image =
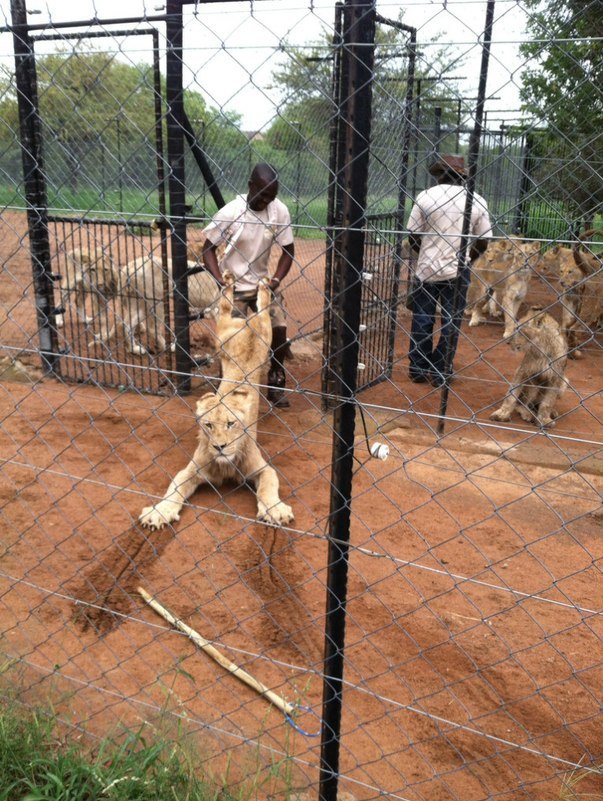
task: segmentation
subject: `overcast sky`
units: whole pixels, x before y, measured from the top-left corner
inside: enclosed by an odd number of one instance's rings
[[[279,49],[285,41],[296,46],[320,41],[322,29],[332,30],[335,4],[330,0],[241,0],[235,2],[190,4],[185,6],[185,59],[189,73],[184,77],[187,84],[203,93],[211,105],[242,114],[244,128],[256,131],[267,126],[274,117],[277,94],[270,86],[272,72],[286,57]],[[442,0],[435,2],[406,0],[403,22],[416,28],[427,60],[432,49],[428,42],[438,35],[438,47],[449,43],[455,55],[465,61],[456,73],[464,78],[462,92],[465,97],[476,96],[481,58],[481,36],[484,28],[487,4],[481,0]],[[496,0],[488,89],[489,100],[487,104],[489,119],[499,117],[516,118],[515,110],[519,108],[518,90],[521,61],[517,47],[524,36],[526,16],[517,0]],[[45,22],[86,21],[95,17],[106,20],[161,14],[165,6],[158,0],[26,0],[29,20],[32,24]],[[148,60],[148,41],[142,37],[132,37],[120,44],[128,58],[138,61]],[[381,16],[397,19],[401,4],[378,0],[377,8]],[[10,23],[10,0],[0,0],[5,25]],[[11,41],[4,36],[2,56],[7,56]]]

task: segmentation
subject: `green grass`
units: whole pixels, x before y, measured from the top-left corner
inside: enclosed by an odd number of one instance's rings
[[[119,733],[99,738],[69,722],[78,718],[71,704],[71,693],[57,695],[60,686],[53,684],[51,692],[65,710],[65,720],[57,713],[49,700],[42,700],[34,709],[23,703],[25,679],[19,672],[18,662],[9,660],[2,664],[0,659],[0,801],[185,801],[259,801],[268,797],[278,798],[282,801],[299,801],[305,790],[294,789],[294,760],[292,754],[296,732],[285,725],[283,750],[277,752],[261,744],[264,733],[275,715],[280,716],[271,706],[267,706],[264,720],[260,721],[257,739],[244,747],[239,744],[231,751],[213,741],[209,730],[201,736],[190,730],[181,716],[181,700],[173,693],[177,677],[193,678],[177,664],[171,674],[171,683],[160,684],[166,700],[154,717],[135,730],[120,728]],[[305,788],[304,774],[297,777]]]
[[[27,713],[14,705],[3,704],[0,708],[0,801],[94,801],[101,798],[115,801],[215,801],[218,790],[212,790],[196,776],[189,755],[175,742],[147,741],[142,730],[127,734],[119,741],[105,740],[92,751],[86,751],[82,743],[68,742],[56,735],[59,728],[53,715],[39,712]],[[226,801],[233,798],[222,788],[219,797]]]

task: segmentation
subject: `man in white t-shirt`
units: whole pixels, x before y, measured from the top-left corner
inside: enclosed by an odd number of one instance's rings
[[[222,270],[229,270],[235,277],[235,303],[241,314],[246,316],[249,309],[256,311],[258,282],[267,276],[272,246],[276,242],[282,249],[274,274],[270,279],[270,286],[275,296],[270,308],[272,327],[272,349],[268,380],[268,400],[276,407],[289,407],[289,402],[285,392],[286,376],[283,362],[289,351],[282,293],[278,289],[291,268],[294,255],[294,243],[289,210],[278,198],[278,175],[272,166],[262,163],[255,166],[249,179],[247,195],[239,195],[216,213],[204,232],[206,239],[203,251],[204,265],[222,285]],[[218,260],[217,247],[224,244],[223,256]]]
[[[459,252],[466,204],[465,171],[464,157],[456,155],[440,155],[428,171],[436,177],[437,184],[419,194],[412,208],[408,223],[410,246],[418,255],[412,280],[411,300],[412,316],[409,359],[409,377],[415,383],[431,382],[435,387],[450,380],[455,347],[465,305],[469,270],[459,271]],[[473,194],[468,252],[471,262],[485,251],[492,233],[490,217],[486,201],[477,194]],[[440,309],[441,327],[438,343],[434,349],[434,329],[438,304]]]

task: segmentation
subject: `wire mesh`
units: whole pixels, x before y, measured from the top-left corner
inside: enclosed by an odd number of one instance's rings
[[[338,410],[325,409],[323,371],[339,353],[323,349],[325,313],[339,320],[340,307],[325,308],[328,266],[346,226],[328,199],[339,179],[333,168],[333,135],[343,106],[333,74],[341,48],[334,2],[210,2],[114,10],[101,1],[77,13],[55,1],[27,18],[35,56],[40,141],[30,141],[19,104],[11,18],[0,33],[0,187],[3,278],[0,288],[0,478],[2,647],[4,696],[18,688],[22,703],[33,708],[50,700],[66,727],[94,742],[122,724],[190,744],[197,770],[241,797],[309,799],[320,795],[328,560],[334,477]],[[350,523],[338,783],[340,798],[551,799],[569,791],[600,794],[601,618],[602,291],[601,3],[496,1],[484,117],[475,171],[475,190],[486,199],[494,235],[486,253],[474,261],[442,432],[441,387],[409,380],[411,311],[405,306],[416,259],[408,243],[408,218],[417,195],[434,184],[429,168],[437,153],[467,154],[475,121],[486,2],[378,3],[363,238]],[[190,462],[200,437],[199,403],[219,386],[221,365],[215,318],[193,315],[189,288],[190,390],[182,393],[171,343],[179,341],[168,261],[183,243],[193,266],[203,263],[204,229],[221,204],[247,192],[251,169],[259,161],[274,164],[295,233],[295,260],[281,287],[292,357],[284,362],[289,410],[269,405],[267,378],[240,381],[260,388],[257,439],[296,518],[283,526],[259,522],[256,488],[247,482],[210,482],[188,498],[173,523],[152,531],[138,521],[143,508],[160,502],[174,476]],[[129,353],[126,336],[103,342],[113,320],[128,318],[122,275],[114,292],[86,282],[80,307],[66,252],[100,246],[120,270],[138,256],[160,258],[159,283],[143,290],[154,305],[140,337],[159,320],[165,344],[154,353]],[[166,21],[178,5],[182,13],[183,117],[186,243],[160,195],[177,168],[163,143],[172,124],[165,98]],[[285,702],[285,712],[217,662],[145,603],[140,588]],[[541,367],[521,377],[533,326],[547,314],[562,354],[535,347]],[[531,393],[547,370],[561,387],[546,421]],[[28,158],[34,154],[45,183],[46,206],[28,204]],[[520,378],[528,395],[510,408]],[[275,244],[269,267],[274,272],[281,250]],[[35,244],[42,228],[48,250]],[[353,190],[338,183],[339,200]],[[158,93],[154,65],[162,70]]]

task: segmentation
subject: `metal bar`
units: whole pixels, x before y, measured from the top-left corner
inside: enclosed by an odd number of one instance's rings
[[[217,184],[203,150],[199,145],[190,121],[185,111],[183,109],[182,125],[184,133],[193,155],[216,205],[218,209],[222,208],[225,204],[225,200]]]
[[[105,31],[70,32],[66,34],[44,34],[33,37],[36,42],[72,39],[105,38],[113,38],[117,36],[132,36],[158,34],[155,28],[147,29],[129,29]]]
[[[34,44],[29,32],[25,0],[11,0],[11,11],[15,66],[15,74],[20,126],[21,150],[33,275],[33,279],[42,365],[45,373],[55,372],[59,356],[56,328],[54,324],[54,294],[47,215],[48,213],[46,183],[43,166],[42,139],[40,126]]]
[[[92,27],[116,24],[139,24],[142,22],[165,22],[168,17],[164,14],[162,15],[126,17],[100,19],[95,17],[95,18],[84,20],[74,20],[66,22],[53,22],[27,25],[28,31],[45,30],[55,30],[67,28],[82,27]],[[13,25],[0,27],[0,33],[12,32],[15,25],[13,22]],[[227,3],[230,0],[220,0]]]
[[[405,205],[407,194],[409,157],[413,119],[414,93],[417,36],[416,38],[416,29],[412,28],[409,46],[409,53],[407,83],[404,107],[404,121],[402,143],[402,156],[401,160],[398,199],[398,211],[400,215],[399,228],[403,227],[403,219],[405,212]]]
[[[343,11],[343,2],[338,2],[335,6],[334,30],[332,44],[333,51],[332,98],[335,109],[330,123],[329,180],[327,199],[327,217],[325,263],[324,305],[323,320],[323,353],[325,365],[322,372],[322,406],[325,411],[332,405],[330,398],[332,391],[332,377],[328,369],[333,351],[333,343],[332,339],[333,329],[332,322],[333,316],[332,301],[334,293],[333,254],[338,233],[337,228],[341,226],[341,215],[340,211],[341,199],[338,189],[342,159],[341,124],[341,66]]]
[[[375,0],[346,0],[344,11],[342,66],[343,110],[342,124],[347,148],[341,189],[343,198],[343,229],[339,248],[335,254],[341,274],[340,291],[334,299],[338,311],[335,323],[337,348],[332,355],[337,392],[342,402],[334,409],[331,490],[328,541],[328,564],[325,630],[325,643],[319,796],[320,801],[336,801],[339,769],[349,545],[356,403],[355,398],[357,379],[362,272],[365,232],[365,215],[368,187],[372,92],[375,40]]]
[[[455,284],[452,308],[452,319],[451,332],[446,344],[444,364],[444,383],[442,387],[439,417],[437,431],[441,435],[444,430],[449,393],[449,379],[457,347],[470,270],[467,260],[472,211],[483,118],[495,4],[495,0],[488,0],[484,33],[479,85],[474,129],[470,138],[468,158],[468,177],[466,187],[467,193],[460,247],[458,257],[458,273]]]
[[[187,278],[185,176],[184,137],[181,122],[184,116],[183,97],[183,24],[181,0],[168,0],[166,7],[167,14],[166,27],[166,79],[168,159],[170,165],[169,184],[170,207],[169,216],[172,234],[171,245],[174,292],[174,313],[176,382],[179,392],[188,393],[191,387],[191,373],[193,362],[190,353],[190,338],[188,314],[188,283]]]
[[[161,219],[165,219],[167,210],[166,199],[166,182],[164,164],[163,118],[159,38],[158,31],[153,30],[153,76],[155,123],[155,140],[157,173],[158,205]],[[163,291],[164,319],[166,323],[166,329],[164,333],[167,346],[166,357],[169,364],[169,369],[173,369],[171,348],[172,338],[172,328],[170,314],[170,285],[168,263],[167,235],[165,226],[161,226],[159,231],[161,259],[163,270]]]
[[[523,155],[521,171],[521,177],[519,193],[519,200],[513,227],[516,234],[521,232],[525,233],[525,225],[527,217],[527,213],[526,209],[527,203],[527,199],[532,181],[531,175],[533,167],[532,160],[532,151],[534,144],[534,138],[532,133],[526,133],[524,139]]]

